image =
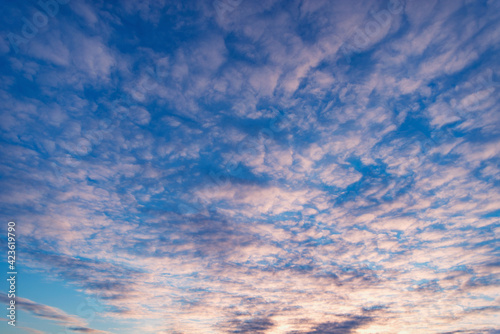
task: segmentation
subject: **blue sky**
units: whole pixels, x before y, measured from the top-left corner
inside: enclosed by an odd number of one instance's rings
[[[124,0],[119,2],[43,0],[1,4],[0,42],[1,218],[5,235],[8,220],[17,221],[18,325],[12,328],[1,313],[1,333],[257,333],[261,334],[414,333],[500,333],[499,217],[500,199],[500,133],[499,90],[500,0],[280,1],[215,0],[209,1]],[[5,280],[1,284],[0,303],[8,303]],[[7,251],[6,237],[2,237],[0,244]]]

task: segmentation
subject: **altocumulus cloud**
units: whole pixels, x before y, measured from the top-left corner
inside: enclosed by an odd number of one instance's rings
[[[70,1],[60,6],[31,37],[16,45],[11,39],[45,9],[34,3],[3,4],[4,19],[0,24],[1,94],[1,221],[17,220],[21,266],[70,286],[99,301],[100,309],[90,320],[67,304],[52,307],[50,302],[20,294],[19,306],[42,322],[21,324],[26,332],[46,331],[45,322],[76,332],[149,333],[497,333],[500,296],[499,236],[500,178],[499,85],[500,1],[410,0],[345,1],[279,0],[155,1],[126,0],[121,5],[96,1]]]

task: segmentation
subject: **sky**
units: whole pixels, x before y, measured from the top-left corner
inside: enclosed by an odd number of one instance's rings
[[[133,0],[111,1],[69,0],[1,1],[0,42],[0,247],[4,250],[0,288],[0,332],[8,334],[137,333],[367,334],[380,333],[500,334],[500,0],[259,0]],[[16,222],[17,314],[16,328],[7,324],[7,222]]]

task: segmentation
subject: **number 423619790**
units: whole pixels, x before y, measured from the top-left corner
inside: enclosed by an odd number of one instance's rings
[[[8,256],[8,262],[10,266],[10,270],[14,270],[15,260],[15,234],[11,232],[15,232],[15,225],[11,223],[13,223],[14,222],[9,222],[8,231],[8,249],[9,247]]]

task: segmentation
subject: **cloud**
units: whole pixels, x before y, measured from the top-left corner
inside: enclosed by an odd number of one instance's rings
[[[254,318],[247,320],[243,321],[239,320],[235,320],[231,322],[232,327],[237,327],[234,329],[227,332],[231,333],[265,333],[269,330],[274,326],[273,322],[267,318]]]
[[[495,1],[473,2],[442,1],[406,2],[391,14],[393,2],[329,1],[223,1],[215,3],[232,9],[220,17],[212,2],[126,1],[121,7],[95,2],[72,3],[16,55],[0,45],[5,72],[0,88],[1,148],[1,218],[18,220],[24,266],[47,273],[97,299],[103,310],[99,319],[117,328],[126,323],[134,333],[207,333],[392,333],[398,331],[440,333],[494,332],[499,300],[495,243],[499,236],[498,99],[498,5]],[[21,299],[25,310],[78,332],[91,332],[91,324],[64,311]],[[10,24],[32,10],[30,5],[11,5],[0,30],[2,36],[14,29]],[[389,12],[388,23],[373,26]],[[361,46],[354,43],[372,30]]]
[[[362,326],[366,323],[370,321],[370,318],[366,317],[353,317],[353,318],[342,322],[332,323],[326,322],[328,323],[323,323],[315,327],[313,331],[307,333],[314,334],[333,334],[348,333],[352,333],[356,329]]]
[[[77,332],[92,333],[110,333],[86,327],[86,321],[76,316],[67,314],[63,311],[57,308],[37,303],[28,299],[20,297],[16,297],[16,306],[25,311],[29,312],[37,317],[57,322],[60,326],[64,326],[70,330]],[[10,300],[6,294],[0,294],[0,302],[8,305]],[[39,332],[34,330],[31,332]]]

